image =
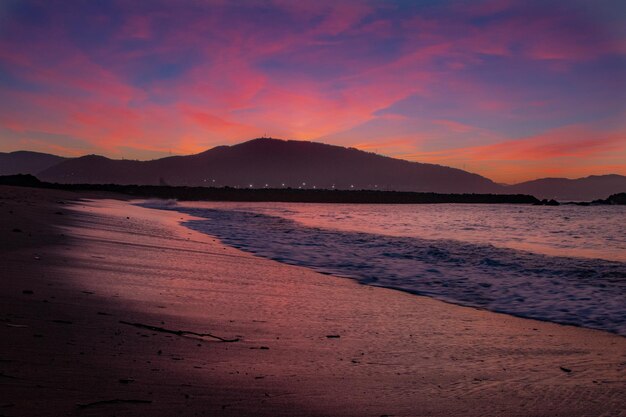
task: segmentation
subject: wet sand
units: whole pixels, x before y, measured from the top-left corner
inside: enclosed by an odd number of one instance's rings
[[[131,206],[128,202],[66,192],[0,186],[0,416],[111,416],[192,416],[197,415],[260,416],[626,416],[626,338],[598,331],[534,321],[448,304],[387,289],[363,286],[354,282],[254,257],[179,225],[183,215]],[[176,331],[208,333],[234,342]],[[101,198],[69,204],[80,196]]]

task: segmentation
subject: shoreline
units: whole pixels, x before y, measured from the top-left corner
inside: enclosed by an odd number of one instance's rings
[[[582,416],[587,415],[624,415],[626,401],[619,396],[626,388],[623,376],[626,338],[601,331],[532,320],[452,304],[381,287],[370,286],[257,257],[226,246],[215,239],[179,225],[184,214],[131,206],[128,202],[102,199],[68,205],[56,201],[84,195],[69,192],[0,187],[3,217],[1,267],[6,273],[0,296],[2,348],[0,352],[0,385],[7,394],[0,404],[0,413],[8,415],[208,415],[399,416],[432,415]],[[166,329],[209,333],[239,342],[226,343],[206,337],[189,337],[126,325],[122,321]],[[9,210],[21,217],[14,221],[6,214]]]
[[[515,225],[506,230],[508,238],[523,249],[507,246],[509,242],[498,236],[503,230],[492,229],[490,234],[461,231],[445,224],[436,228],[439,237],[427,236],[434,231],[422,225],[433,217],[432,213],[447,219],[474,213],[478,216],[493,216],[492,224],[504,220],[514,211],[516,216],[534,216],[532,208],[524,213],[518,207],[500,214],[500,208],[493,214],[494,206],[483,212],[478,208],[419,211],[395,209],[391,212],[371,206],[364,210],[351,206],[334,206],[328,209],[322,204],[307,208],[299,204],[200,203],[152,201],[137,203],[144,207],[175,211],[201,217],[198,221],[185,222],[186,227],[217,237],[226,244],[256,256],[290,265],[304,266],[318,272],[353,279],[362,284],[394,289],[416,295],[421,295],[463,306],[475,307],[520,317],[601,330],[626,337],[626,324],[623,312],[623,292],[619,283],[620,277],[626,277],[626,264],[616,242],[614,250],[602,245],[606,258],[593,257],[594,251],[583,242],[578,248],[546,246],[534,252],[528,243],[537,239],[538,233],[529,233],[529,241],[522,241]],[[535,222],[539,225],[543,214],[537,214]],[[610,259],[610,254],[620,255],[621,259]],[[400,222],[406,222],[402,228],[393,228]],[[573,213],[559,213],[559,216],[573,216]],[[581,235],[581,241],[586,243],[588,236]],[[455,239],[446,239],[442,234],[447,234]],[[589,257],[582,257],[583,247]],[[389,230],[382,229],[385,223],[389,224]],[[414,217],[420,217],[420,222],[414,222]],[[554,232],[544,229],[546,235]]]

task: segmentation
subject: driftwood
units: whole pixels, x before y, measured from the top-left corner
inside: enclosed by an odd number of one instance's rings
[[[239,338],[232,339],[228,339],[217,336],[210,333],[200,333],[191,331],[181,330],[174,330],[156,326],[148,325],[140,323],[136,323],[120,320],[119,323],[158,332],[162,332],[172,334],[183,337],[187,336],[208,337],[216,339],[223,342],[238,342]]]
[[[79,403],[76,405],[80,408],[85,408],[102,405],[115,404],[149,404],[153,402],[150,400],[126,399],[113,399],[111,400],[105,400],[97,401],[89,403]]]

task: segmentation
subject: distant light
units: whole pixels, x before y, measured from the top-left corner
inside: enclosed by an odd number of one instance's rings
[[[354,188],[354,185],[349,186],[352,188]]]
[[[265,187],[268,187],[268,184],[265,184]]]
[[[316,189],[316,186],[313,186],[313,189]]]
[[[280,184],[284,187],[285,185],[285,183]]]
[[[306,186],[306,182],[304,182],[303,181],[302,186]]]
[[[249,187],[252,188],[253,186],[253,184],[249,184]]]

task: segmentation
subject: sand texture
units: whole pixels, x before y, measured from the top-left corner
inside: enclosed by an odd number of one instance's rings
[[[626,416],[626,338],[599,331],[534,321],[448,304],[387,289],[363,286],[354,282],[254,257],[179,225],[183,215],[132,206],[129,202],[111,199],[77,200],[91,195],[0,186],[0,415],[13,416],[404,416]]]

